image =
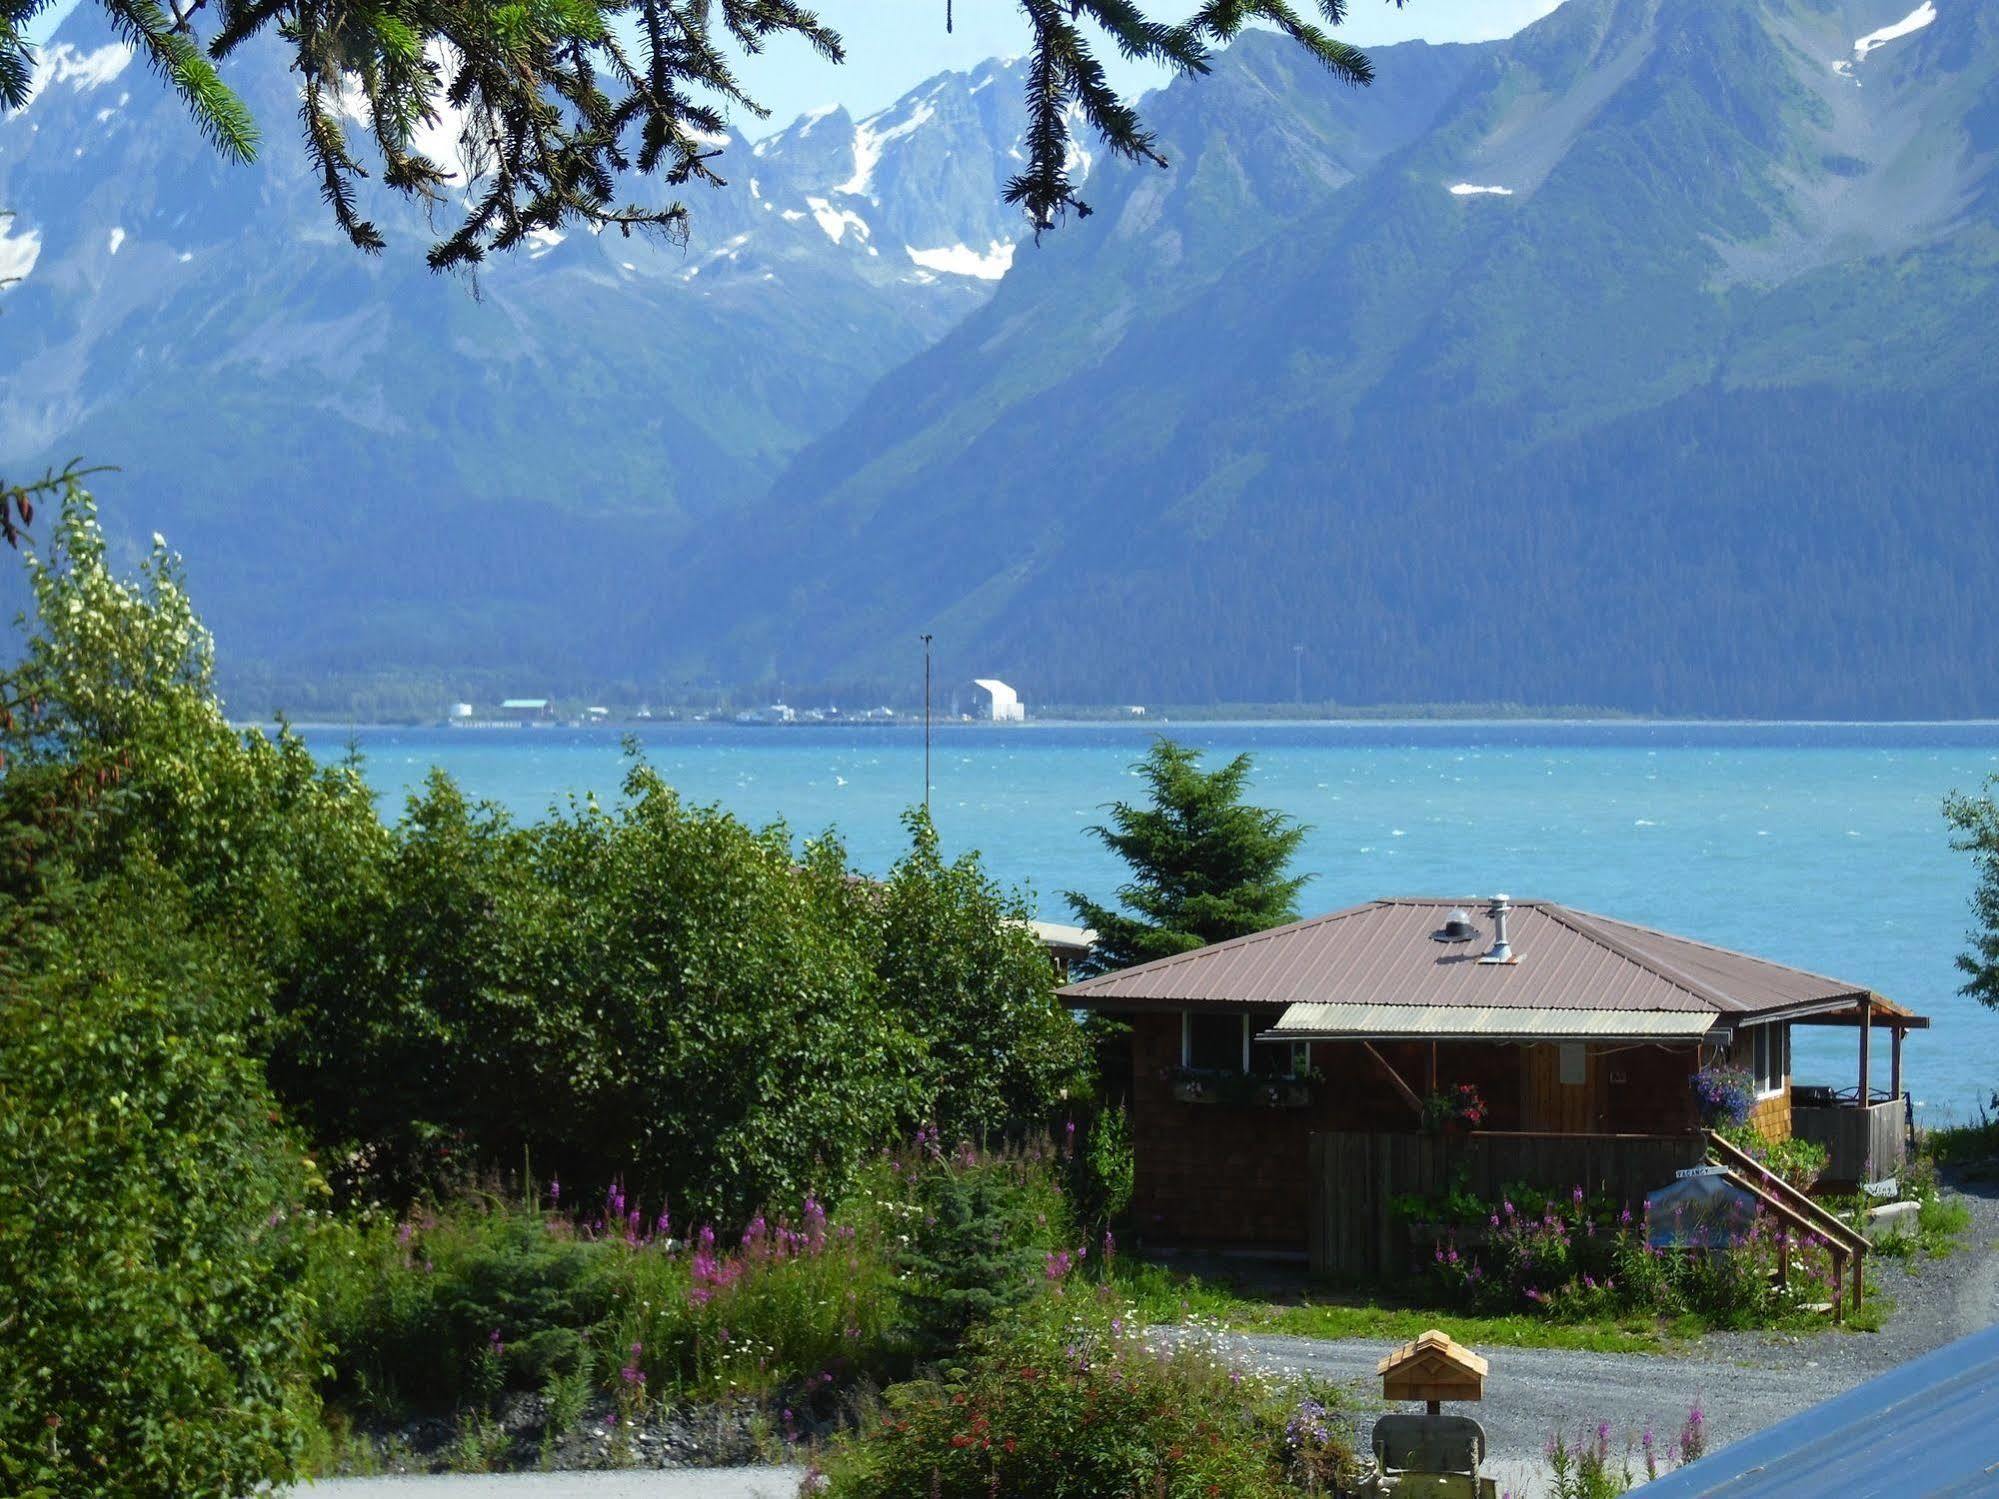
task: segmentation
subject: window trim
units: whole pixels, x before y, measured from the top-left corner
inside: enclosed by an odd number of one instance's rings
[[[1784,1096],[1790,1080],[1790,1028],[1788,1022],[1770,1022],[1750,1029],[1750,1069],[1754,1083],[1756,1100],[1760,1102]],[[1774,1080],[1774,1085],[1765,1087],[1766,1067],[1763,1053],[1768,1050],[1769,1074]]]

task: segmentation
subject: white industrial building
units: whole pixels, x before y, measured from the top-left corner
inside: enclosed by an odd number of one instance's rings
[[[998,679],[975,679],[970,685],[970,716],[981,721],[1001,722],[1024,722],[1025,708],[1014,689]]]

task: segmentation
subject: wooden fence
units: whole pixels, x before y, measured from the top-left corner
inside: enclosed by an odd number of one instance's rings
[[[1495,1201],[1510,1183],[1525,1183],[1550,1193],[1566,1193],[1579,1184],[1590,1194],[1604,1193],[1638,1208],[1648,1193],[1672,1182],[1677,1170],[1704,1162],[1702,1136],[1487,1133],[1452,1138],[1418,1134],[1315,1133],[1310,1141],[1308,1254],[1314,1273],[1369,1278],[1404,1272],[1412,1255],[1407,1226],[1390,1208],[1396,1198],[1437,1196],[1459,1182],[1482,1198]]]
[[[1792,1105],[1792,1130],[1795,1136],[1825,1145],[1830,1156],[1821,1180],[1828,1186],[1850,1187],[1896,1176],[1905,1164],[1906,1104],[1903,1096],[1863,1108],[1845,1104],[1823,1107]]]

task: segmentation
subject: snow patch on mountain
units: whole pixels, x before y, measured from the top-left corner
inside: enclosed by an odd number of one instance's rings
[[[122,226],[115,226],[109,231],[108,242],[108,254],[115,256],[118,252],[127,238],[127,231]]]
[[[1865,61],[1870,53],[1888,43],[1908,36],[1929,26],[1937,20],[1938,13],[1933,0],[1924,0],[1923,4],[1901,21],[1857,39],[1854,44],[1854,62]]]
[[[1509,187],[1493,185],[1482,185],[1465,182],[1461,182],[1451,186],[1449,190],[1452,195],[1461,197],[1478,196],[1497,196],[1508,197],[1513,196],[1515,190]]]
[[[0,217],[0,291],[4,291],[6,282],[22,280],[32,271],[39,258],[42,242],[39,230],[26,229],[17,234],[10,232],[11,219]]]
[[[980,279],[997,281],[1006,275],[1013,261],[1015,246],[1009,242],[995,240],[983,254],[963,244],[930,249],[905,246],[906,252],[912,262],[927,270]]]
[[[115,42],[84,52],[67,43],[58,43],[45,49],[36,63],[29,90],[30,103],[46,87],[60,83],[69,83],[80,91],[92,90],[112,81],[123,73],[135,56],[135,49],[129,43]]]
[[[870,225],[856,213],[849,209],[832,207],[826,198],[808,196],[805,201],[821,230],[836,244],[842,243],[847,229],[853,227],[858,241],[871,237]]]
[[[907,118],[897,124],[883,128],[880,124],[893,110],[883,111],[862,121],[856,126],[853,145],[855,168],[851,178],[833,190],[843,194],[867,196],[872,193],[874,172],[879,163],[885,146],[914,132],[935,116],[935,110],[928,102],[919,100],[913,105]]]

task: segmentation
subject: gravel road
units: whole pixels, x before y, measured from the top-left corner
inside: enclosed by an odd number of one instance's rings
[[[1557,1428],[1573,1433],[1608,1419],[1620,1443],[1651,1422],[1662,1443],[1677,1430],[1696,1397],[1704,1404],[1711,1441],[1719,1444],[1747,1435],[1967,1333],[1999,1321],[1999,1199],[1992,1184],[1973,1184],[1964,1190],[1974,1218],[1962,1251],[1944,1261],[1876,1261],[1877,1293],[1896,1304],[1883,1332],[1861,1333],[1830,1329],[1814,1335],[1716,1334],[1680,1350],[1656,1354],[1604,1354],[1569,1350],[1492,1348],[1481,1350],[1491,1362],[1483,1403],[1473,1413],[1486,1430],[1495,1473],[1517,1496],[1538,1471],[1543,1442]],[[1360,1391],[1378,1393],[1373,1368],[1385,1349],[1381,1344],[1254,1335],[1246,1339],[1259,1362],[1353,1383]]]

